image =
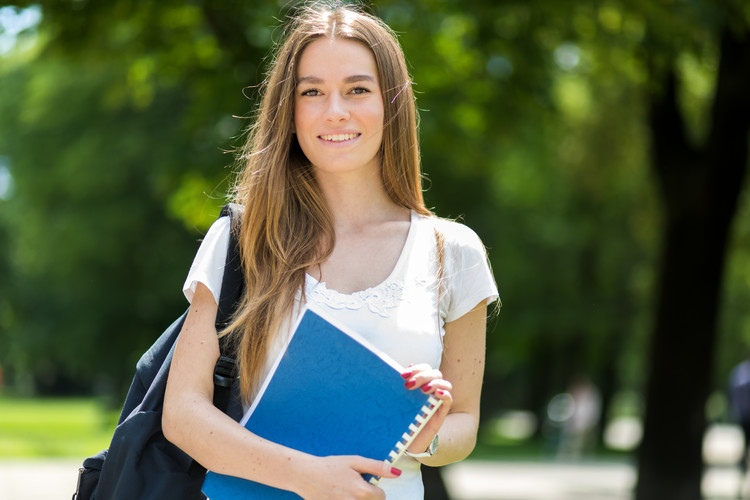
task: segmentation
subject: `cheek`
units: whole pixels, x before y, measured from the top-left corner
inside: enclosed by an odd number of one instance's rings
[[[309,113],[305,109],[298,106],[295,106],[291,130],[296,136],[297,142],[304,155],[307,156],[312,152],[311,145],[313,141],[310,137]]]
[[[303,133],[309,125],[311,113],[309,103],[302,103],[295,101],[293,116],[293,126],[295,130],[298,134]]]
[[[375,124],[382,130],[385,122],[384,111],[382,104],[377,106],[373,106],[373,108],[371,111],[371,121]]]
[[[293,121],[293,131],[299,136],[301,136],[312,133],[315,127],[317,110],[313,106],[307,105],[299,105],[295,107]]]
[[[381,112],[373,114],[372,118],[373,128],[376,129],[379,136],[383,136],[382,135],[385,129],[385,121],[384,114],[381,110]]]
[[[299,135],[298,125],[300,122],[300,115],[299,111],[298,106],[295,105],[292,122],[292,129],[293,133]]]

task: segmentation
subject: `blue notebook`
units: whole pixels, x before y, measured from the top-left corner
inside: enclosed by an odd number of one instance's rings
[[[338,324],[319,309],[309,306],[302,313],[286,350],[279,358],[264,383],[258,396],[241,423],[252,432],[274,442],[317,456],[340,455],[357,455],[393,463],[403,454],[423,425],[439,407],[442,401],[416,390],[407,390],[400,374],[404,368],[355,333]],[[212,500],[243,499],[296,499],[301,497],[289,491],[273,488],[263,484],[209,471],[203,483],[203,492]],[[365,476],[371,483],[376,484],[380,477]]]

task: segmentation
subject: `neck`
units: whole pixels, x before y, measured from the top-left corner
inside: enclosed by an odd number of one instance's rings
[[[322,174],[318,175],[318,182],[329,209],[336,231],[359,227],[373,222],[403,217],[407,209],[395,204],[388,196],[383,186],[379,171],[373,170],[366,175],[340,175]]]

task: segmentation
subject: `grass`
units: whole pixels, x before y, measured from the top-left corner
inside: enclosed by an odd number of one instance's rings
[[[108,447],[120,411],[108,410],[100,400],[93,398],[20,398],[0,395],[0,459],[13,458],[70,457],[84,458]],[[546,460],[555,454],[540,438],[520,441],[509,441],[485,434],[480,437],[479,444],[472,455],[472,459],[505,460]],[[627,458],[626,454],[596,450],[595,457],[619,460]]]
[[[85,457],[91,455],[108,446],[117,420],[117,412],[107,411],[99,401],[93,398],[20,398],[0,396],[0,458],[35,457]]]

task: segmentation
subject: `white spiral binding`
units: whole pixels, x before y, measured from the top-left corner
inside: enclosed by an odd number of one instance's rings
[[[394,449],[389,453],[389,457],[385,461],[391,466],[404,454],[406,450],[418,435],[422,428],[437,411],[443,402],[430,394],[426,405],[421,408],[420,412],[415,418],[415,422],[409,425],[409,432],[403,434],[401,440],[395,444]],[[374,476],[369,479],[370,484],[376,485],[380,481],[381,477],[377,476]]]

